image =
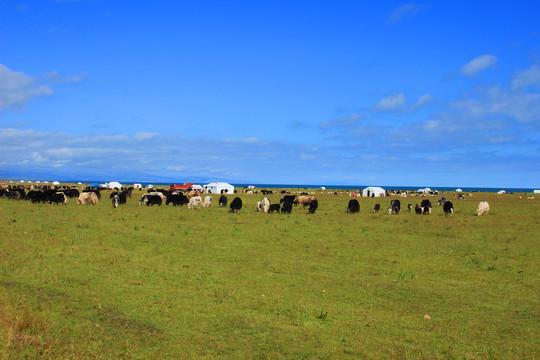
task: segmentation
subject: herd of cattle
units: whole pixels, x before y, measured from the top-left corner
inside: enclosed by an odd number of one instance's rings
[[[38,190],[31,190],[27,192],[23,187],[8,187],[0,189],[0,197],[21,200],[28,200],[34,203],[66,204],[68,198],[76,198],[76,204],[86,204],[97,205],[102,196],[98,188],[86,188],[82,193],[76,188],[45,188]],[[143,194],[138,205],[160,206],[164,203],[168,205],[181,206],[187,205],[188,209],[212,207],[214,201],[213,196],[205,196],[203,200],[199,191],[193,191],[186,193],[163,190],[156,190]],[[303,195],[284,195],[280,202],[274,204],[266,197],[256,203],[256,212],[291,214],[294,205],[302,205],[304,209],[308,208],[308,214],[314,214],[318,208],[319,204],[315,196]],[[120,191],[115,191],[110,194],[109,198],[114,208],[127,203],[127,198],[132,198],[132,189]],[[433,205],[429,199],[423,199],[420,204],[415,204],[414,208],[415,214],[431,215]],[[438,201],[438,205],[442,206],[445,215],[453,215],[454,209],[453,203],[442,196]],[[230,202],[229,211],[237,214],[242,208],[243,204],[240,197],[236,197]],[[388,208],[388,214],[398,214],[401,210],[401,202],[397,199],[392,199]],[[351,199],[348,204],[346,212],[352,214],[360,212],[360,205],[357,199]],[[485,201],[481,201],[476,211],[479,216],[489,213],[489,204]],[[228,201],[227,196],[221,195],[218,200],[218,205],[226,208]],[[378,202],[372,210],[376,213],[380,211],[381,206]],[[407,208],[410,213],[413,209],[413,205],[408,203]]]

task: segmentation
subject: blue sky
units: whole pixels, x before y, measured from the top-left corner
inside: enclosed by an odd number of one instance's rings
[[[0,1],[0,178],[156,181],[222,180],[238,183],[357,184],[420,186],[540,187],[540,21],[540,3],[536,1],[509,2],[465,1],[413,3],[386,1],[198,1],[38,1]]]

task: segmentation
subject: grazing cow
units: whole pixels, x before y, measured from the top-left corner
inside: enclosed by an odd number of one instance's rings
[[[176,206],[180,205],[181,206],[189,204],[189,200],[185,195],[180,193],[181,194],[174,194],[167,196],[166,205],[168,205],[171,203],[174,205],[172,206]]]
[[[167,199],[165,195],[161,192],[149,192],[151,193],[143,194],[140,200],[139,201],[139,205],[142,205],[147,203],[149,195],[150,196],[157,196],[161,198],[161,202],[166,202]]]
[[[158,195],[148,195],[146,196],[146,200],[145,202],[147,206],[152,206],[156,205],[161,206],[163,201],[162,197]]]
[[[81,193],[76,201],[77,204],[88,204],[97,205],[99,200],[97,195],[93,192],[84,192],[82,193]]]
[[[118,207],[120,204],[120,196],[118,194],[112,193],[111,196],[112,204],[114,208],[118,208]]]
[[[196,190],[193,190],[188,193],[188,197],[190,198],[198,196],[200,196],[200,191]]]
[[[256,206],[256,210],[257,212],[261,212],[262,210],[262,201],[257,201]]]
[[[408,207],[408,211],[411,212],[412,208],[412,204],[408,204],[407,207]]]
[[[188,205],[188,209],[194,209],[194,208],[202,206],[202,200],[201,196],[193,196],[189,201]]]
[[[206,196],[204,200],[204,202],[202,206],[206,208],[209,207],[211,207],[213,204],[213,197],[211,196]]]
[[[453,203],[450,201],[445,201],[443,205],[443,208],[445,215],[453,215]]]
[[[462,194],[458,194],[458,199],[465,200],[466,199],[464,195]]]
[[[272,213],[276,212],[279,213],[280,209],[280,204],[271,204],[269,207],[268,213]]]
[[[422,209],[423,214],[431,214],[432,209],[432,205],[429,199],[423,199],[420,205]]]
[[[242,206],[242,201],[239,197],[235,197],[231,203],[229,212],[234,213],[232,212],[237,213],[241,210]]]
[[[304,208],[309,205],[310,205],[312,201],[316,200],[317,199],[313,196],[298,196],[300,197],[296,197],[293,202],[295,205],[300,204],[302,204]]]
[[[374,206],[373,212],[376,213],[378,213],[380,210],[380,204],[378,203],[377,202]]]
[[[479,203],[478,208],[476,211],[478,216],[484,215],[485,214],[487,215],[490,209],[489,204],[487,201],[483,201]]]
[[[29,191],[26,197],[26,200],[31,200],[32,203],[42,202],[46,201],[44,195],[45,194],[41,191],[33,190],[31,191]]]
[[[57,205],[60,203],[66,204],[67,203],[67,199],[66,195],[62,192],[57,192],[51,196],[48,200],[49,204],[55,203]]]
[[[445,205],[443,204],[447,201],[445,197],[440,197],[442,198],[439,198],[438,202],[438,206]]]
[[[309,207],[309,211],[308,209],[309,214],[314,214],[318,207],[318,201],[315,199],[311,201]]]
[[[347,211],[348,214],[358,213],[360,211],[360,207],[359,203],[357,199],[351,199],[348,204]]]
[[[114,207],[117,208],[119,205],[126,204],[127,200],[126,195],[126,193],[122,192],[118,192],[116,191],[111,193],[110,198],[112,201]],[[117,201],[118,202],[118,205],[115,206],[115,202]],[[117,200],[113,198],[117,197]]]
[[[400,200],[395,199],[391,201],[389,209],[388,208],[389,214],[399,214],[400,208]]]
[[[80,194],[79,190],[77,189],[67,189],[65,192],[66,196],[69,198],[78,198],[78,197]]]
[[[295,195],[286,195],[280,200],[280,204],[283,203],[287,202],[291,202],[291,204],[293,203],[296,197]]]
[[[221,197],[220,197],[218,202],[220,207],[225,207],[227,204],[227,197],[225,195],[221,195]]]
[[[421,208],[420,204],[416,204],[415,207],[415,212],[417,215],[421,215],[423,211],[422,206]]]
[[[255,192],[251,190],[247,190],[249,191],[246,191],[246,195],[253,195],[254,193]]]
[[[84,190],[83,189],[83,193],[87,193],[91,192],[95,193],[98,199],[101,199],[101,194],[99,190],[95,189],[88,188]]]
[[[266,214],[268,211],[271,203],[270,200],[268,198],[264,197],[261,201],[261,208]]]
[[[281,208],[281,213],[286,213],[290,214],[292,211],[292,207],[294,203],[294,198],[296,198],[297,197],[292,198],[288,196],[285,196],[280,202],[280,203],[283,202],[283,204]]]

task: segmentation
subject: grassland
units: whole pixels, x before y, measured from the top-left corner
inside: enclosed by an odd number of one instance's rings
[[[455,205],[455,216],[446,217],[436,205],[431,216],[418,216],[405,210],[398,215],[370,212],[377,201],[385,210],[391,200],[360,198],[361,214],[346,215],[347,194],[317,193],[320,209],[312,216],[297,206],[290,215],[255,213],[255,204],[263,195],[241,195],[245,208],[237,215],[218,207],[190,210],[183,206],[139,207],[135,198],[116,210],[107,199],[94,206],[75,205],[74,199],[60,206],[0,199],[0,358],[120,359],[531,359],[539,358],[540,299],[539,282],[540,199],[518,199],[518,195],[475,194],[463,202],[446,193]],[[490,215],[477,218],[474,211],[480,200],[490,201]],[[415,204],[420,198],[408,198],[401,202]],[[278,202],[280,195],[269,195],[272,202]]]

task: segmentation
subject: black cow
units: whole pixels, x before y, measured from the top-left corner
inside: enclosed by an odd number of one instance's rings
[[[231,203],[230,204],[230,208],[229,212],[234,213],[232,212],[237,213],[241,210],[242,206],[242,201],[239,197],[235,197]]]
[[[438,202],[438,206],[445,205],[443,204],[447,201],[445,197],[440,197],[442,198],[439,198]]]
[[[318,207],[318,201],[315,199],[316,200],[312,200],[311,202],[308,210],[309,214],[314,214]]]
[[[60,203],[66,204],[67,200],[66,195],[62,192],[56,192],[56,193],[49,197],[48,200],[49,204],[55,203],[57,205]]]
[[[391,199],[390,208],[387,210],[389,210],[389,214],[399,214],[400,209],[401,205],[400,204],[400,200],[396,199],[392,200]]]
[[[445,215],[453,215],[453,203],[450,201],[445,201],[443,205],[443,209],[445,213]]]
[[[375,205],[373,211],[374,213],[378,213],[380,209],[380,204],[378,203],[376,204]]]
[[[279,213],[280,211],[280,204],[271,204],[269,208],[268,213],[272,213],[275,212]]]
[[[181,205],[179,206],[187,205],[189,204],[189,200],[186,195],[179,193],[181,194],[173,194],[166,197],[166,205],[168,205],[171,203],[175,206]]]
[[[421,206],[418,204],[416,204],[415,207],[415,212],[417,215],[421,215],[423,211]]]
[[[420,205],[422,209],[424,215],[425,214],[431,214],[432,206],[431,201],[427,199],[423,199]]]
[[[227,198],[225,195],[221,195],[219,199],[218,203],[220,207],[225,207],[227,204],[228,199]]]
[[[412,210],[412,204],[408,204],[407,207],[409,212],[413,211]]]
[[[281,214],[286,213],[290,214],[292,211],[292,207],[294,202],[295,196],[285,196],[284,198],[280,200],[280,203],[284,203],[283,204],[281,208]]]
[[[152,206],[156,205],[161,206],[162,204],[162,200],[161,196],[157,195],[147,195],[146,198],[146,205],[148,206]]]
[[[80,194],[79,190],[77,189],[68,189],[64,191],[64,192],[68,198],[78,198]]]
[[[347,211],[348,214],[354,213],[358,213],[360,211],[360,207],[359,203],[357,199],[351,199],[348,204]]]
[[[119,205],[126,204],[127,201],[125,192],[118,192],[116,191],[111,193],[110,198],[112,201],[113,207],[117,208]]]
[[[296,196],[294,195],[286,195],[280,200],[280,204],[288,202],[294,203]]]

